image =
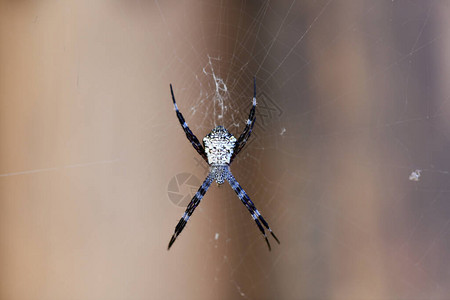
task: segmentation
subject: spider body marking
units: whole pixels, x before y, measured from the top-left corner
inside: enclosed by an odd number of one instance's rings
[[[272,231],[270,227],[249,197],[231,173],[229,166],[238,153],[242,150],[251,134],[255,122],[256,94],[256,79],[254,79],[254,87],[253,104],[245,128],[237,140],[227,129],[222,126],[217,126],[207,135],[203,139],[203,145],[201,145],[198,139],[192,132],[188,126],[176,103],[175,98],[171,84],[170,88],[173,102],[177,117],[188,139],[196,150],[210,166],[210,170],[208,175],[187,207],[185,212],[175,228],[175,231],[169,242],[168,249],[172,246],[178,236],[182,231],[196,208],[207,191],[213,181],[222,184],[227,180],[230,185],[249,212],[264,237],[270,251],[271,247],[264,228],[268,230],[276,241],[280,243],[278,239]]]
[[[228,169],[237,139],[222,126],[216,126],[208,135],[204,137],[203,142],[208,162],[210,166],[210,172],[215,180],[219,185],[224,183],[227,177]]]
[[[203,142],[209,165],[230,165],[231,159],[237,139],[222,126],[216,126],[208,135],[204,137]]]

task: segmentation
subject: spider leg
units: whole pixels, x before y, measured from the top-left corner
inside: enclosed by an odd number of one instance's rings
[[[244,205],[246,206],[256,223],[262,234],[263,234],[270,251],[271,247],[264,229],[261,223],[267,228],[275,240],[280,244],[280,242],[258,210],[256,208],[254,204],[249,197],[236,180],[229,170],[228,174],[227,179],[230,185]]]
[[[178,223],[175,228],[175,231],[169,242],[168,246],[168,250],[170,249],[172,245],[175,241],[179,234],[181,233],[190,217],[198,205],[210,186],[213,180],[213,175],[209,174],[204,181],[196,193],[187,207],[182,217]]]
[[[246,126],[236,142],[230,162],[231,164],[231,162],[234,158],[241,150],[245,145],[247,141],[250,136],[255,122],[256,116],[255,117],[256,99],[256,78],[254,78],[254,87],[253,104],[249,114],[249,117],[246,123]]]
[[[182,114],[179,110],[177,105],[172,87],[170,83],[170,88],[173,102],[175,110],[176,110],[176,114],[183,129],[185,133],[187,138],[191,143],[194,148],[203,158],[206,162],[208,162],[206,153],[203,147],[196,136],[193,133],[188,126]]]

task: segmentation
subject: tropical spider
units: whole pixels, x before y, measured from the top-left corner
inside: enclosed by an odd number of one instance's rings
[[[229,166],[238,153],[242,150],[250,136],[255,121],[256,93],[256,81],[254,78],[254,87],[253,104],[244,130],[237,140],[231,133],[222,126],[218,126],[212,130],[209,134],[204,137],[202,146],[197,138],[189,128],[177,106],[171,83],[170,88],[175,111],[181,125],[188,139],[199,154],[203,157],[210,167],[210,172],[187,207],[185,212],[175,228],[175,231],[168,245],[168,250],[170,248],[184,228],[187,222],[205,194],[211,184],[215,179],[218,184],[222,184],[227,180],[242,202],[247,208],[266,241],[270,251],[271,247],[264,229],[261,223],[267,228],[275,240],[280,243],[278,239],[272,231],[268,224],[257,209],[249,197],[236,180],[230,171]]]

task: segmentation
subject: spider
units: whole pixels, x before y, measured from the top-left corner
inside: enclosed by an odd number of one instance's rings
[[[242,150],[251,134],[255,122],[256,92],[256,79],[254,79],[254,87],[253,104],[245,128],[237,140],[227,129],[222,126],[217,126],[208,134],[203,138],[203,147],[197,138],[189,128],[181,112],[179,111],[171,84],[170,89],[175,110],[179,121],[188,139],[196,150],[209,165],[209,173],[208,175],[187,207],[185,212],[175,228],[175,231],[168,245],[168,251],[182,231],[196,208],[214,180],[220,185],[227,181],[250,213],[256,224],[263,235],[270,251],[271,247],[262,224],[266,227],[278,244],[280,243],[278,239],[272,231],[268,224],[252,202],[249,197],[231,173],[229,166],[236,156]]]

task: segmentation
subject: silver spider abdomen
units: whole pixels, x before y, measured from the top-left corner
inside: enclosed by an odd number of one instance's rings
[[[226,165],[230,164],[231,158],[236,141],[236,138],[230,133],[222,126],[216,126],[208,135],[203,138],[203,142],[209,165]]]

